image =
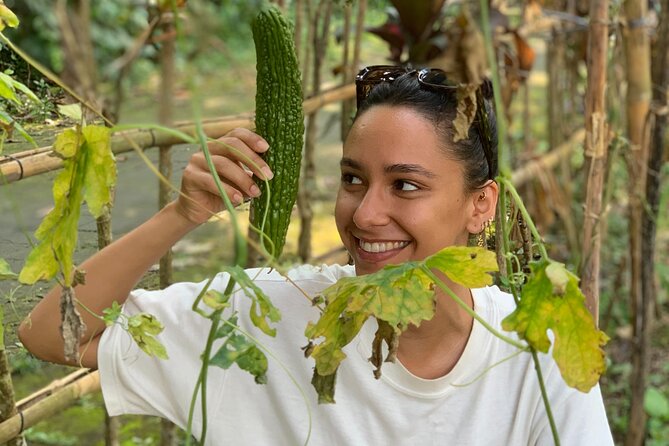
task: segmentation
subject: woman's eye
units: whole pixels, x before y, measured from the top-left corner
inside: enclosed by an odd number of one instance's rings
[[[350,174],[342,174],[341,179],[342,183],[343,183],[351,185],[357,185],[362,184],[362,180],[358,177],[354,175]]]
[[[401,180],[399,180],[395,182],[395,188],[400,191],[414,191],[419,190],[419,187],[414,184],[413,183]]]

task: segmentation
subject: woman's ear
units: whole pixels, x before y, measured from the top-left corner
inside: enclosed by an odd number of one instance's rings
[[[489,180],[483,187],[479,188],[470,195],[472,202],[472,209],[467,226],[468,233],[474,234],[479,233],[484,227],[485,223],[494,218],[498,198],[499,190],[498,184],[493,180]]]

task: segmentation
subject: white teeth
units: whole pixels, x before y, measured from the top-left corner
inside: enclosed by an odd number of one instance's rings
[[[382,253],[390,250],[403,248],[410,243],[407,241],[385,242],[374,242],[372,243],[361,240],[359,240],[359,245],[361,249],[367,252],[376,253]]]

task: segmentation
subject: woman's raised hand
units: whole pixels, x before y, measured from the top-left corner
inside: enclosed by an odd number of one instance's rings
[[[208,146],[213,162],[226,194],[234,205],[239,205],[247,198],[259,197],[260,191],[253,180],[254,175],[261,179],[270,179],[274,176],[268,165],[259,155],[269,149],[268,143],[261,137],[250,130],[242,128],[236,128],[217,140],[210,142]],[[204,154],[200,151],[192,156],[184,171],[181,186],[181,194],[176,201],[176,208],[178,212],[194,224],[201,224],[208,220],[211,216],[224,208],[223,200],[208,167]]]

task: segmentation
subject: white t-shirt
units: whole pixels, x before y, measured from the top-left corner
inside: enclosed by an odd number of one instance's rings
[[[317,321],[318,311],[296,285],[309,296],[314,296],[341,277],[354,275],[353,267],[329,266],[318,267],[302,266],[289,272],[292,283],[273,270],[249,270],[249,275],[270,297],[282,314],[275,339],[266,336],[253,327],[248,317],[249,300],[239,292],[233,298],[233,305],[239,313],[239,326],[262,341],[275,357],[269,357],[268,384],[257,385],[251,375],[234,365],[228,370],[210,366],[207,383],[207,445],[303,445],[309,434],[309,412],[312,420],[309,445],[552,445],[553,441],[530,354],[523,353],[505,361],[516,352],[515,348],[493,336],[476,320],[463,354],[452,371],[442,378],[427,380],[414,376],[399,363],[384,363],[380,380],[374,379],[369,359],[376,322],[368,321],[359,334],[344,350],[347,356],[339,369],[334,404],[319,405],[311,383],[313,360],[305,358],[301,347],[308,343],[303,333],[308,321]],[[161,291],[134,291],[124,306],[124,313],[133,314],[141,311],[153,314],[166,326],[159,338],[167,348],[169,360],[158,360],[145,355],[120,327],[107,328],[101,339],[98,356],[103,395],[110,415],[129,414],[147,414],[165,417],[182,427],[186,426],[191,398],[199,371],[210,322],[191,310],[192,302],[205,284],[179,283]],[[613,445],[599,387],[585,394],[565,386],[553,360],[548,355],[540,355],[544,377],[562,445]],[[513,309],[513,299],[495,286],[472,290],[475,311],[496,328]],[[192,431],[197,438],[202,428],[202,416],[198,399]],[[227,274],[218,274],[210,288],[223,291],[227,282]],[[306,403],[297,385],[306,395]]]

